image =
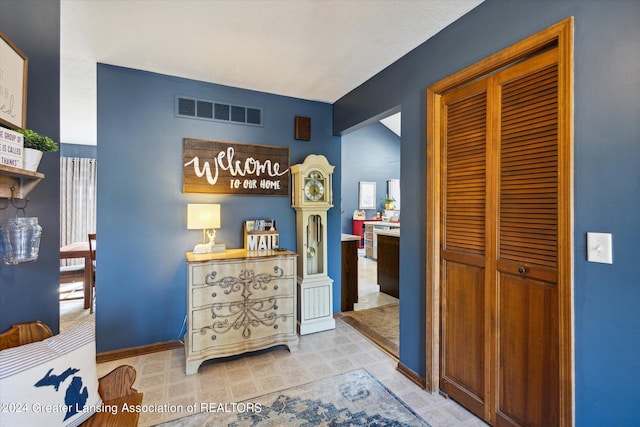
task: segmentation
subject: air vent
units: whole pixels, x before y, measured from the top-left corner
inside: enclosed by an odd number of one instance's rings
[[[196,104],[195,100],[182,98],[179,98],[177,103],[178,111],[178,115],[190,117],[195,117],[196,108]]]
[[[261,116],[262,118],[261,110],[253,108],[247,108],[246,111],[246,123],[251,124],[257,125],[261,125]]]
[[[211,102],[201,101],[197,101],[197,115],[199,118],[212,119],[213,119],[213,103]]]
[[[215,107],[215,118],[216,120],[220,120],[229,121],[230,119],[230,106],[225,104],[217,104],[216,102]]]
[[[223,122],[249,125],[254,126],[262,126],[262,109],[254,107],[242,106],[226,104],[211,100],[206,100],[179,96],[175,96],[175,113],[177,117],[208,120]]]
[[[237,106],[231,106],[231,121],[236,122],[245,123],[246,121],[246,108]]]

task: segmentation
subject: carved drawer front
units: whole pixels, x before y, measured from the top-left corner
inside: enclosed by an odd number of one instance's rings
[[[193,310],[190,328],[190,345],[193,352],[201,351],[209,348],[236,344],[240,346],[246,345],[250,347],[252,341],[284,334],[290,334],[295,333],[294,310],[294,297],[286,298],[271,298],[226,304],[215,304],[207,309]]]
[[[238,277],[243,270],[251,270],[257,275],[271,275],[285,277],[294,277],[294,258],[277,258],[268,260],[256,261],[230,261],[219,263],[203,263],[190,266],[191,270],[190,282],[193,287],[206,285],[209,283],[218,282],[226,277]]]
[[[204,286],[196,287],[191,290],[192,299],[191,306],[195,308],[218,304],[232,303],[248,299],[258,299],[272,297],[288,297],[293,296],[295,288],[293,280],[290,277],[285,279],[261,276],[257,277],[250,271],[247,271],[238,278],[226,278],[223,283],[210,286]]]

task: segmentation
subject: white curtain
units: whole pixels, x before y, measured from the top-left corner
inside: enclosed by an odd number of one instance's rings
[[[97,163],[95,159],[71,157],[60,157],[60,228],[60,241],[61,246],[80,241],[86,241],[88,233],[96,233]],[[68,262],[63,261],[62,265],[77,263],[82,261],[72,260]]]

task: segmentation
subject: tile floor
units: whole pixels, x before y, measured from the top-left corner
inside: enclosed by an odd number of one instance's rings
[[[336,329],[300,337],[299,352],[291,353],[283,346],[247,355],[204,362],[197,374],[189,376],[185,374],[184,351],[180,349],[155,353],[98,364],[98,375],[103,375],[119,365],[130,364],[136,368],[137,378],[134,387],[144,393],[143,405],[180,405],[186,410],[188,405],[207,403],[231,403],[246,400],[276,391],[362,368],[366,369],[434,427],[449,426],[486,426],[486,424],[455,402],[439,395],[426,392],[396,370],[397,361],[387,355],[362,335],[337,318]],[[359,302],[355,309],[363,309],[392,303],[398,299],[380,293],[376,278],[376,262],[360,256],[359,261]],[[61,301],[61,330],[66,330],[77,322],[84,321],[95,322],[95,315],[82,308],[82,300]],[[185,411],[156,412],[141,413],[139,426],[148,426],[190,415]]]
[[[299,351],[291,354],[284,346],[239,357],[209,361],[202,365],[196,375],[185,376],[184,352],[178,349],[98,364],[99,376],[122,364],[129,364],[135,367],[138,373],[135,387],[144,394],[143,405],[156,404],[166,404],[169,409],[172,405],[186,407],[195,403],[198,408],[201,403],[231,403],[243,401],[275,391],[333,376],[364,367],[434,427],[447,426],[485,426],[483,422],[454,402],[439,395],[425,392],[396,370],[396,362],[348,325],[337,319],[336,329],[300,337]],[[186,411],[163,413],[157,412],[141,413],[139,426],[147,426],[189,415]]]
[[[398,301],[398,299],[389,295],[380,292],[380,288],[377,282],[377,262],[364,256],[364,250],[359,250],[358,267],[358,302],[354,306],[354,310],[359,310],[381,306],[390,304]]]
[[[75,325],[82,322],[89,322],[93,324],[95,321],[95,312],[90,314],[90,309],[83,309],[84,303],[84,299],[66,299],[60,302],[60,332],[63,332],[71,328]],[[82,289],[82,282],[68,283],[70,284],[61,285],[61,288],[66,290],[76,288]],[[79,290],[70,294],[73,296],[80,296],[84,293]]]

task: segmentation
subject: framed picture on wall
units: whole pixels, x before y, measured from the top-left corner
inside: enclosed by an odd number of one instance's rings
[[[27,58],[7,36],[0,31],[0,124],[4,125],[13,129],[25,129],[26,125],[27,73],[28,62]]]
[[[359,200],[358,209],[362,210],[365,209],[376,209],[376,182],[359,181]]]

